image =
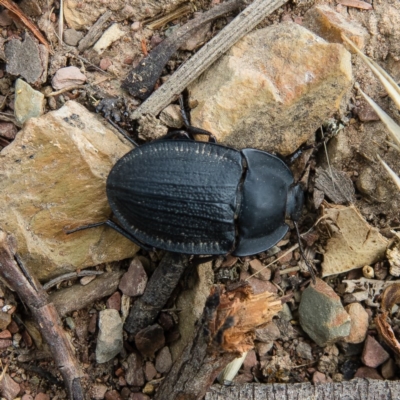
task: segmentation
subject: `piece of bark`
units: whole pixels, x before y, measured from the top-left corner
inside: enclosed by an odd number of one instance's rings
[[[120,279],[123,275],[123,271],[115,271],[111,272],[105,273],[90,283],[84,286],[77,284],[65,289],[60,290],[50,294],[49,298],[57,310],[60,316],[64,316],[70,312],[84,308],[101,298],[111,295],[117,290]]]
[[[154,323],[158,314],[164,306],[176,287],[184,271],[189,264],[189,256],[173,253],[166,253],[151,277],[142,296],[134,302],[129,315],[125,323],[124,329],[128,331],[133,337],[142,329]]]
[[[230,0],[216,6],[177,29],[150,52],[150,54],[139,62],[138,66],[133,69],[122,83],[121,87],[125,89],[133,96],[143,100],[149,97],[165,66],[171,57],[190,37],[198,29],[205,24],[229,12],[233,11],[244,4],[244,0]]]
[[[155,395],[154,400],[173,399],[188,399],[193,400],[202,399],[210,385],[225,366],[244,352],[253,348],[256,328],[270,321],[281,309],[281,303],[275,294],[265,292],[254,296],[249,285],[236,287],[233,291],[228,291],[222,287],[216,287],[207,300],[203,315],[202,323],[197,325],[194,337],[189,343],[181,355],[176,361]]]
[[[150,114],[157,115],[179,95],[184,89],[213,63],[234,44],[266,17],[282,5],[288,0],[256,0],[250,5],[210,41],[205,45],[191,58],[184,64],[157,90],[140,106],[129,115],[133,119],[137,119],[144,114]]]
[[[15,261],[15,253],[16,245],[14,240],[4,232],[0,230],[0,276],[7,284],[11,288],[15,291],[23,302],[29,309],[40,328],[43,337],[49,346],[56,364],[61,372],[62,376],[71,400],[84,400],[84,394],[81,383],[81,379],[83,374],[74,355],[74,351],[62,328],[59,316],[54,305],[48,302],[48,297],[38,281],[31,275],[27,269]]]
[[[309,383],[285,384],[248,384],[229,386],[213,385],[210,390],[206,395],[205,400],[238,400],[242,399],[251,400],[300,400],[307,399],[330,400],[343,400],[350,399],[355,400],[374,399],[395,400],[400,398],[400,381],[386,381],[366,379],[357,379],[350,381],[328,383],[313,385]]]
[[[84,38],[80,40],[78,47],[79,51],[82,52],[94,44],[101,36],[105,27],[109,20],[112,15],[112,11],[108,10],[97,20],[95,24],[93,24]]]

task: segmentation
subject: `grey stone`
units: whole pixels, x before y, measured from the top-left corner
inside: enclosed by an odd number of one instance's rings
[[[258,328],[255,330],[256,340],[260,341],[261,342],[268,343],[276,340],[280,338],[280,331],[279,329],[274,322],[271,322],[264,326],[265,327]]]
[[[349,335],[351,324],[350,316],[347,314],[342,305],[339,297],[330,286],[318,278],[315,286],[310,286],[303,292],[299,308],[299,312],[300,324],[304,331],[321,347],[338,341]]]
[[[308,343],[304,342],[299,342],[299,343],[296,347],[296,354],[300,357],[307,360],[313,360],[312,349],[310,345]]]
[[[6,71],[11,74],[17,76],[22,76],[27,82],[31,83],[40,82],[44,83],[47,77],[47,69],[48,53],[44,46],[36,44],[36,43],[28,33],[23,43],[22,41],[15,39],[11,39],[5,46],[5,53],[7,60]]]
[[[31,118],[40,116],[43,114],[44,96],[42,93],[31,88],[32,87],[21,79],[17,79],[15,87],[15,93],[14,112],[16,120],[20,125],[22,125]]]
[[[168,373],[172,365],[172,360],[171,353],[168,346],[164,346],[159,352],[156,357],[155,366],[156,370],[160,373]]]
[[[64,42],[68,45],[73,46],[77,46],[79,42],[82,38],[83,37],[83,33],[81,32],[76,31],[76,30],[71,28],[64,31],[63,36]]]
[[[113,309],[107,309],[99,312],[99,332],[96,347],[96,363],[102,363],[107,362],[117,355],[123,349],[123,324],[119,312]]]

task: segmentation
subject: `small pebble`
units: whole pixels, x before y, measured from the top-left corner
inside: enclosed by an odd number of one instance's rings
[[[363,274],[364,277],[368,279],[373,279],[375,275],[374,270],[371,266],[367,265],[365,266],[364,266],[362,270]]]
[[[361,357],[362,363],[368,367],[375,368],[382,364],[389,358],[389,354],[386,351],[377,341],[374,337],[368,335],[365,341],[364,346],[363,352]]]
[[[131,25],[131,30],[134,31],[138,31],[141,27],[141,23],[138,21],[134,21]]]

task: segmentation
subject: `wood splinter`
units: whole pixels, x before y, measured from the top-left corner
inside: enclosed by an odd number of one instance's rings
[[[41,285],[29,272],[18,260],[16,253],[16,244],[14,238],[8,235],[4,232],[0,230],[0,276],[12,290],[16,292],[24,304],[26,304],[30,310],[40,329],[42,335],[48,344],[54,359],[61,373],[71,400],[84,400],[84,395],[81,383],[82,373],[75,358],[73,349],[64,332],[61,325],[59,316],[53,304],[48,302],[48,297]]]
[[[206,302],[201,323],[197,326],[194,337],[177,360],[161,385],[153,400],[174,399],[201,399],[222,369],[235,358],[254,347],[255,329],[269,322],[282,308],[281,301],[272,293],[266,292],[254,295],[250,286],[246,285],[237,285],[232,291],[221,286],[215,287]]]

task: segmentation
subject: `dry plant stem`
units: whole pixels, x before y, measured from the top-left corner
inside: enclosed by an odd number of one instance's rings
[[[158,314],[163,308],[177,285],[184,271],[189,264],[189,256],[173,253],[166,253],[157,268],[154,272],[147,284],[144,294],[134,302],[124,327],[131,335],[136,335],[142,329],[149,325],[153,324]]]
[[[155,30],[162,28],[163,26],[172,21],[192,12],[192,8],[191,4],[187,4],[182,6],[168,14],[160,18],[151,20],[152,21],[146,22],[144,24],[145,26],[150,29]]]
[[[272,384],[248,384],[229,386],[213,385],[204,400],[295,400],[307,399],[330,400],[339,400],[350,399],[355,400],[376,399],[395,400],[400,398],[400,381],[388,381],[368,379],[354,379],[350,381],[338,382],[329,382],[322,384],[301,383],[291,384],[276,383]]]
[[[79,285],[74,285],[70,287],[53,292],[49,296],[51,303],[53,303],[60,316],[64,316],[70,312],[84,308],[96,301],[112,294],[117,290],[121,278],[123,274],[123,271],[114,271],[110,272],[107,272],[96,278],[96,279],[85,286]]]
[[[184,64],[157,90],[139,107],[131,115],[131,119],[137,119],[144,114],[149,114],[158,115],[178,95],[194,80],[198,77],[235,43],[256,26],[268,15],[287,2],[287,0],[256,0],[250,5],[230,23],[217,35],[207,43],[190,59]]]
[[[53,357],[62,375],[71,400],[83,400],[84,396],[80,380],[82,376],[78,363],[74,356],[74,351],[63,330],[61,327],[59,317],[53,304],[48,302],[48,297],[38,281],[24,268],[22,270],[15,260],[15,246],[10,236],[8,236],[0,230],[0,276],[19,296],[23,303],[27,305],[41,330],[42,335],[50,347]]]
[[[69,280],[78,277],[80,277],[97,275],[101,275],[105,272],[101,271],[85,270],[83,271],[77,272],[73,272],[62,275],[55,278],[43,285],[43,290],[47,291],[49,289],[66,280]]]
[[[108,22],[109,18],[112,16],[112,12],[109,10],[103,14],[89,30],[86,36],[79,42],[78,49],[81,53],[82,52],[91,46],[99,39],[103,32],[103,30]]]
[[[191,20],[181,27],[177,29],[150,52],[150,54],[143,58],[136,67],[132,69],[126,78],[122,83],[121,87],[127,90],[132,96],[143,100],[149,97],[162,73],[163,70],[168,61],[184,42],[188,39],[202,26],[225,14],[233,11],[244,4],[244,0],[228,0],[203,13],[198,17]]]

